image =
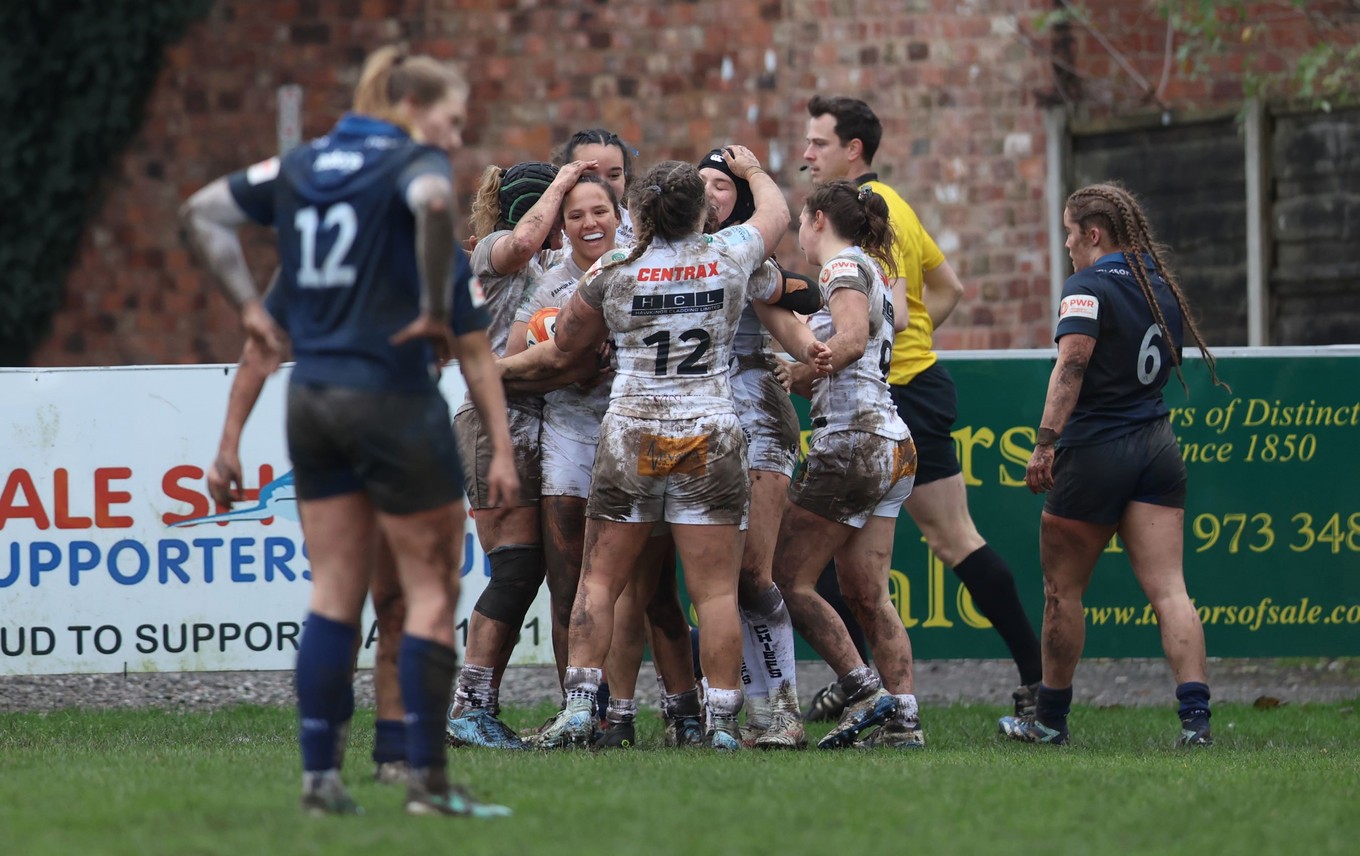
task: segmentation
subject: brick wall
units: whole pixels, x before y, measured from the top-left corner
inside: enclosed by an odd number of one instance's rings
[[[1352,0],[1312,0],[1301,5],[1294,0],[1268,0],[1248,3],[1241,15],[1225,10],[1218,17],[1223,51],[1210,51],[1196,44],[1191,52],[1192,62],[1182,62],[1176,52],[1187,45],[1178,35],[1168,40],[1167,23],[1152,0],[1110,0],[1106,2],[1086,2],[1086,23],[1071,22],[1072,50],[1069,58],[1075,67],[1076,90],[1070,103],[1079,117],[1101,117],[1164,109],[1179,111],[1235,108],[1241,101],[1244,84],[1251,75],[1278,75],[1292,69],[1307,49],[1326,41],[1340,49],[1360,43],[1360,4]]]
[[[88,226],[67,281],[64,306],[54,318],[53,332],[32,357],[33,366],[152,364],[236,361],[242,341],[235,312],[193,260],[180,237],[177,212],[181,201],[216,176],[276,153],[276,91],[281,84],[294,83],[304,86],[304,137],[322,133],[347,105],[363,57],[371,46],[420,31],[419,0],[281,0],[275,3],[221,2],[170,51],[165,70],[147,106],[145,124],[132,146],[108,171],[103,189],[105,203]],[[253,269],[262,282],[272,268],[271,237],[264,229],[243,231]]]
[[[748,144],[766,161],[796,207],[808,190],[800,166],[808,97],[817,92],[863,96],[885,121],[885,137],[874,166],[916,209],[966,283],[965,301],[936,338],[944,349],[1047,346],[1051,326],[1044,208],[1045,146],[1042,107],[1056,92],[1048,37],[1033,38],[1030,21],[1053,0],[759,0],[745,4],[707,0],[592,0],[281,0],[269,3],[219,1],[211,15],[174,48],[134,147],[109,168],[105,204],[86,231],[52,335],[32,358],[35,365],[174,363],[235,360],[241,340],[235,315],[189,257],[180,237],[175,211],[182,200],[213,177],[275,153],[275,92],[282,83],[299,83],[305,89],[304,137],[324,132],[347,104],[364,54],[377,45],[406,37],[419,50],[462,62],[474,89],[466,144],[454,163],[465,196],[485,165],[546,157],[574,129],[603,125],[637,146],[641,166],[672,157],[692,159],[727,139]],[[1121,0],[1097,5],[1142,77],[1158,81],[1165,30],[1143,0]],[[1075,62],[1083,78],[1080,111],[1149,109],[1086,31],[1074,38]],[[1228,60],[1226,84],[1173,74],[1161,97],[1181,103],[1234,103],[1240,90]],[[251,266],[263,280],[273,259],[266,232],[246,231]],[[792,233],[781,246],[781,260],[798,257]],[[1285,51],[1302,35],[1268,33]]]

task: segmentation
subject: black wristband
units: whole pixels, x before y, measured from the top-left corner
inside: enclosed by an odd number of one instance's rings
[[[1035,444],[1037,446],[1053,446],[1061,436],[1059,432],[1047,427],[1038,427]]]

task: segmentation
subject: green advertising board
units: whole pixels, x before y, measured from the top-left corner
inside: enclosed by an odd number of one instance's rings
[[[1189,473],[1184,555],[1187,586],[1204,623],[1210,657],[1360,656],[1360,348],[1335,349],[1239,349],[1219,353],[1219,374],[1233,389],[1214,388],[1201,361],[1189,358],[1184,372],[1188,394],[1173,377],[1164,392]],[[978,531],[1013,567],[1021,597],[1037,630],[1044,602],[1037,536],[1043,497],[1030,494],[1023,481],[1053,362],[1053,351],[942,353],[941,360],[958,385],[959,413],[953,434]],[[929,550],[905,510],[899,519],[891,573],[891,592],[919,658],[1007,658],[1007,651],[958,580]],[[1162,651],[1155,621],[1116,537],[1101,558],[1084,602],[1087,621],[1086,655],[1098,657],[1159,657]],[[795,396],[807,443],[807,402]],[[799,658],[816,658],[815,653],[799,639]]]

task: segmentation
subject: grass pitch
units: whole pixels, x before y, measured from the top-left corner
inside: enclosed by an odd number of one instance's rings
[[[245,707],[201,715],[152,711],[82,711],[0,715],[0,854],[386,854],[409,853],[768,854],[971,853],[1353,853],[1360,835],[1360,723],[1353,704],[1305,704],[1261,711],[1245,705],[1217,705],[1213,722],[1218,745],[1209,750],[1177,751],[1175,714],[1168,709],[1075,709],[1071,722],[1075,745],[1064,748],[1010,744],[994,736],[999,706],[960,706],[922,710],[930,748],[920,752],[860,751],[717,755],[705,750],[661,750],[659,721],[643,717],[640,749],[610,753],[503,753],[464,749],[451,752],[451,771],[479,795],[514,807],[515,817],[496,821],[405,817],[399,790],[370,781],[371,712],[357,714],[346,777],[367,814],[360,818],[307,819],[297,808],[300,771],[290,710]],[[540,708],[510,711],[512,725],[534,727],[550,711]]]

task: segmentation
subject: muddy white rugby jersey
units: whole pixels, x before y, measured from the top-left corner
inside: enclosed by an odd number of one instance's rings
[[[892,360],[894,314],[889,286],[879,265],[858,247],[853,246],[845,249],[824,264],[818,280],[823,296],[823,307],[809,319],[810,328],[819,341],[826,342],[835,334],[830,305],[832,294],[841,288],[849,288],[867,295],[869,304],[869,335],[863,355],[831,376],[816,378],[813,383],[811,409],[814,439],[824,433],[846,430],[864,431],[897,440],[909,437],[908,428],[897,414],[886,379]]]
[[[605,383],[600,383],[587,390],[576,384],[546,393],[543,417],[545,423],[582,442],[593,443],[598,441],[600,423],[610,400],[610,386]],[[561,261],[546,271],[538,280],[535,288],[527,295],[515,317],[514,321],[527,323],[538,310],[549,307],[563,308],[575,292],[584,273],[575,262],[570,253],[566,253]]]
[[[612,387],[610,409],[615,413],[646,418],[687,419],[713,413],[734,412],[728,380],[732,343],[740,313],[751,299],[768,300],[775,295],[777,280],[751,277],[766,258],[764,243],[758,231],[740,224],[711,235],[697,235],[672,243],[656,238],[640,258],[627,265],[608,265],[627,256],[621,249],[605,254],[587,275],[578,292],[587,304],[603,312],[614,342],[617,373]]]
[[[773,357],[770,349],[771,335],[764,327],[752,306],[748,303],[739,318],[733,344],[733,352],[735,357]],[[767,277],[771,280],[770,284],[760,283],[753,287],[773,295],[782,283],[782,274],[772,260],[767,260],[753,276],[753,279]]]
[[[537,256],[520,270],[507,275],[496,272],[491,263],[492,248],[497,241],[512,235],[511,230],[501,230],[490,234],[478,241],[472,253],[471,264],[473,273],[479,280],[487,301],[487,307],[492,319],[488,332],[492,352],[498,356],[504,356],[510,327],[527,291],[532,289],[536,280],[543,272]]]

